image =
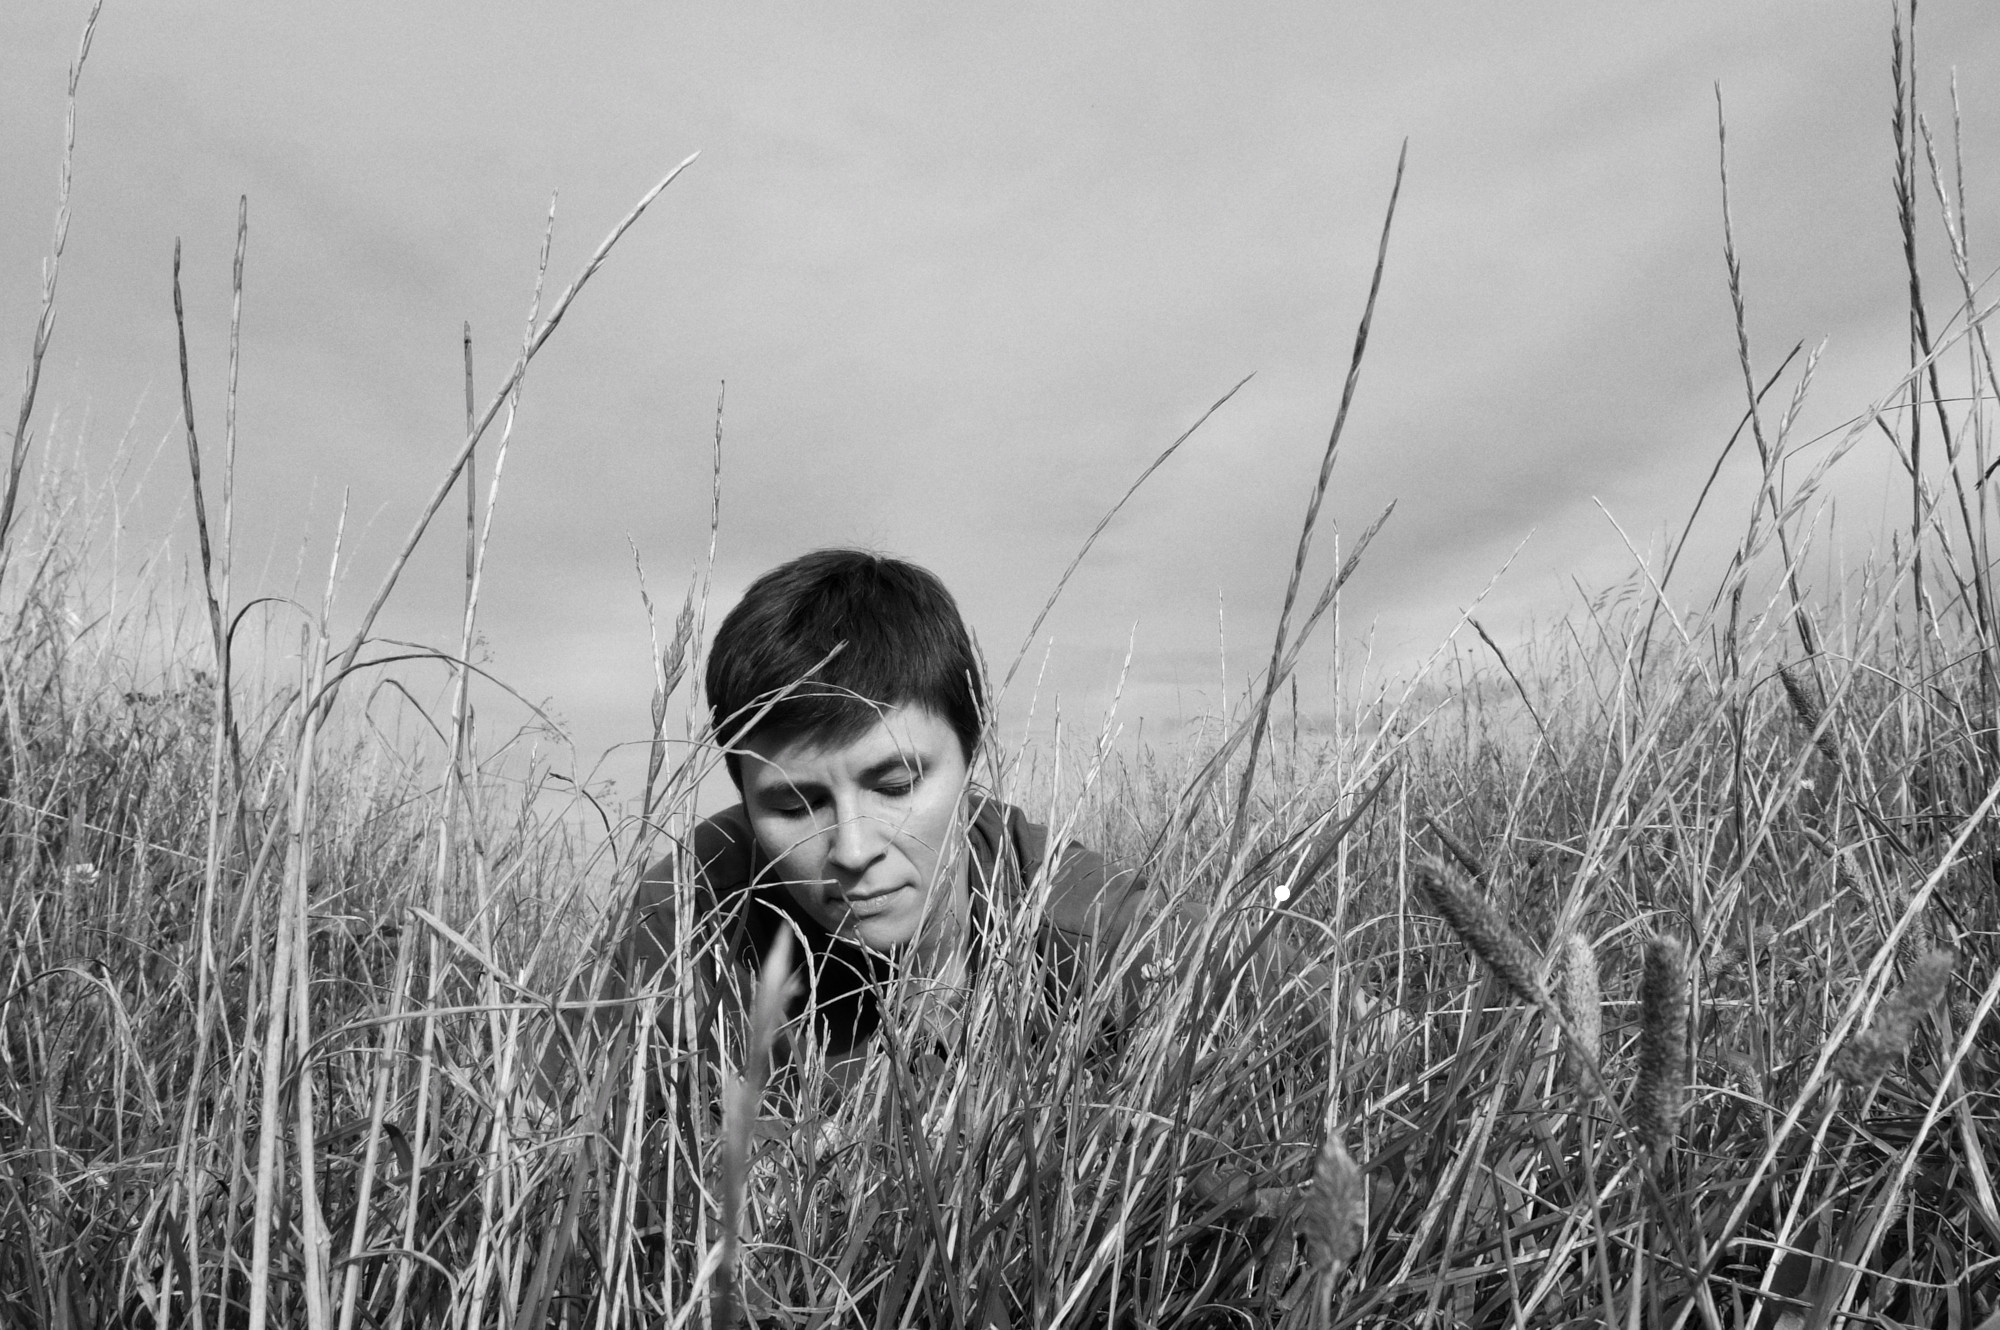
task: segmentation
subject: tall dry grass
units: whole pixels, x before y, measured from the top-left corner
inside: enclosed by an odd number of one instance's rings
[[[1907,27],[1897,29],[1895,143],[1913,312],[1911,370],[1828,452],[1890,445],[1917,464],[1910,529],[1856,576],[1821,576],[1804,561],[1819,470],[1781,486],[1812,356],[1779,411],[1746,337],[1733,235],[1727,249],[1758,484],[1737,496],[1744,530],[1723,583],[1696,597],[1642,569],[1511,662],[1487,637],[1468,678],[1370,687],[1313,725],[1281,724],[1283,687],[1354,558],[1309,602],[1298,595],[1326,480],[1313,494],[1294,569],[1269,671],[1206,741],[1129,763],[1104,743],[1026,758],[995,745],[983,777],[1061,829],[1141,858],[1164,903],[1075,1003],[1049,1003],[1035,940],[1039,895],[1000,901],[981,978],[952,1001],[891,986],[885,1038],[858,1074],[834,1084],[814,1058],[772,1066],[769,992],[716,1011],[693,988],[663,983],[584,1022],[557,1018],[590,992],[596,919],[576,887],[601,869],[624,881],[686,834],[713,751],[668,761],[671,711],[698,672],[703,589],[654,635],[653,761],[635,816],[580,844],[481,751],[466,662],[514,394],[578,286],[531,320],[520,351],[402,546],[413,550],[485,442],[489,486],[469,515],[464,622],[430,661],[455,681],[431,719],[444,741],[425,764],[368,728],[358,697],[405,650],[369,640],[393,573],[353,636],[334,637],[325,602],[273,628],[293,674],[250,668],[229,567],[233,411],[225,421],[216,523],[198,506],[202,645],[146,653],[147,613],[97,618],[88,567],[53,495],[6,532],[0,672],[0,1321],[39,1325],[1733,1325],[1989,1325],[2000,1315],[2000,852],[1990,818],[2000,783],[1987,476],[1995,376],[1956,191],[1916,105]],[[1928,192],[1931,243],[1943,242],[1961,289],[1935,300],[1920,282],[1918,201]],[[28,449],[39,332],[13,456]],[[187,451],[196,485],[206,455],[188,395]],[[682,964],[711,943],[680,910]],[[1311,964],[1269,967],[1273,935]]]

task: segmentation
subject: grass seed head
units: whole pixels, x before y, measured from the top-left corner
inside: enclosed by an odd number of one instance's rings
[[[1879,1005],[1867,1028],[1849,1039],[1831,1063],[1835,1075],[1853,1084],[1865,1085],[1888,1073],[1908,1055],[1918,1023],[1944,997],[1957,956],[1949,949],[1940,948],[1930,951],[1909,968],[1904,982]]]
[[[1313,1267],[1326,1276],[1337,1274],[1359,1252],[1365,1230],[1366,1193],[1361,1171],[1334,1135],[1329,1136],[1318,1157],[1308,1193],[1302,1221]]]
[[[1915,976],[1917,972],[1942,945],[1930,917],[1930,912],[1927,908],[1912,917],[1896,945],[1897,960],[1906,976]]]
[[[1475,881],[1485,882],[1488,872],[1484,863],[1442,823],[1426,813],[1422,820],[1450,855]]]
[[[1587,1083],[1581,1069],[1584,1063],[1600,1063],[1602,1043],[1602,1001],[1595,953],[1589,941],[1580,934],[1570,933],[1564,936],[1561,946],[1558,999],[1563,1015],[1569,1026],[1573,1044],[1568,1064],[1571,1077],[1579,1086]]]
[[[1538,976],[1538,965],[1534,954],[1486,898],[1452,881],[1441,863],[1430,859],[1417,867],[1417,881],[1427,900],[1470,950],[1487,963],[1519,998],[1537,1006],[1547,1005],[1547,994]]]
[[[1785,664],[1778,667],[1778,673],[1795,715],[1805,732],[1812,737],[1816,748],[1829,763],[1836,766],[1840,765],[1840,752],[1830,731],[1821,729],[1824,712],[1817,696],[1817,685],[1806,672],[1796,665]]]
[[[1657,1159],[1672,1147],[1685,1104],[1689,1072],[1687,1046],[1690,1025],[1689,974],[1686,947],[1675,938],[1655,934],[1646,944],[1640,995],[1640,1028],[1634,1122],[1642,1141]]]

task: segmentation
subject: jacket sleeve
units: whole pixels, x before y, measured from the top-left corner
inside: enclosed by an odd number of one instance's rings
[[[751,864],[748,825],[726,813],[699,823],[688,846],[675,848],[649,866],[625,903],[609,912],[581,967],[566,986],[561,1012],[540,1061],[537,1091],[551,1101],[584,1082],[593,1065],[615,1055],[634,1002],[658,994],[694,991],[702,997],[705,1015],[708,998],[728,1002],[735,996],[733,985],[717,981],[710,932],[725,927],[735,912],[716,908],[718,899],[732,884],[747,882]],[[685,898],[695,904],[694,935],[687,939],[686,973],[676,973],[678,902]],[[715,1028],[712,1018],[698,1020],[697,1037]],[[684,895],[682,880],[693,877]]]
[[[1145,947],[1133,952],[1125,944],[1142,928],[1157,902],[1145,879],[1136,871],[1111,864],[1095,850],[1070,842],[1051,858],[1047,831],[1016,811],[1010,817],[1009,833],[1025,875],[1033,883],[1046,868],[1049,882],[1041,932],[1044,956],[1056,992],[1073,999],[1080,997],[1100,982],[1115,979],[1120,989],[1110,1021],[1117,1026],[1128,1024],[1143,996],[1149,965]]]

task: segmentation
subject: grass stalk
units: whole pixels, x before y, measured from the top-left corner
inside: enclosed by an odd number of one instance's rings
[[[43,267],[41,298],[10,447],[4,493],[0,493],[0,572],[4,572],[23,477],[32,437],[30,430],[43,366],[54,331],[58,287],[70,220],[70,198],[73,173],[78,90],[104,0],[96,0],[87,16],[74,61],[70,65],[65,97],[64,134],[58,181],[58,204],[48,260]]]
[[[1281,668],[1286,655],[1287,636],[1339,444],[1354,397],[1386,265],[1387,251],[1407,159],[1407,140],[1400,149],[1367,294],[1336,413],[1308,503],[1277,624],[1270,660],[1260,698],[1253,710],[1253,723],[1236,801],[1228,858],[1233,864],[1241,849],[1240,836],[1248,821],[1248,808],[1256,776],[1258,754],[1268,722],[1270,708],[1283,679]]]

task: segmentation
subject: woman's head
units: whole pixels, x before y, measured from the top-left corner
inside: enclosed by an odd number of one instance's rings
[[[731,776],[742,786],[739,750],[752,737],[767,742],[808,740],[822,746],[851,741],[875,726],[889,707],[924,708],[951,728],[969,765],[983,722],[978,659],[956,602],[934,573],[906,561],[855,549],[825,549],[802,555],[759,576],[725,617],[708,658],[705,682],[715,730],[727,750]]]
[[[830,930],[884,951],[953,933],[964,896],[963,797],[982,722],[979,663],[956,603],[935,575],[911,563],[857,550],[833,549],[806,554],[757,578],[719,628],[705,676],[714,723],[754,835],[770,862],[770,872],[802,908]]]

